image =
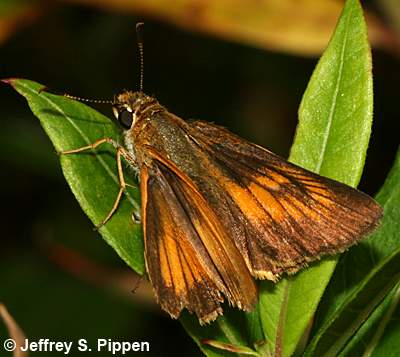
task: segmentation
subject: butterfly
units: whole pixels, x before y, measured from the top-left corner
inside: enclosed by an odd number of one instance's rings
[[[124,146],[109,138],[104,138],[89,146],[63,152],[68,155],[109,143],[116,146],[120,191],[113,208],[101,224],[106,223],[115,212],[126,186],[122,169],[122,158],[139,173],[142,206],[141,215],[143,226],[146,268],[158,302],[172,317],[177,318],[184,308],[196,314],[201,324],[210,322],[223,313],[221,305],[226,298],[230,304],[246,311],[252,310],[257,302],[257,289],[254,278],[277,281],[283,273],[293,274],[309,263],[324,256],[340,253],[359,241],[376,227],[382,214],[382,208],[369,196],[342,183],[320,176],[291,163],[275,154],[232,133],[222,127],[203,121],[186,121],[171,113],[155,99],[140,91],[136,92],[127,91],[117,96],[113,108],[115,116],[123,131]]]
[[[203,121],[186,121],[170,112],[155,99],[143,93],[143,48],[139,40],[141,59],[141,79],[139,92],[126,91],[116,97],[112,104],[115,117],[123,132],[124,146],[110,138],[102,138],[90,145],[62,152],[65,154],[75,154],[107,143],[115,146],[120,187],[116,202],[101,224],[106,224],[116,211],[127,185],[124,178],[122,159],[138,173],[141,193],[141,215],[144,237],[146,269],[158,303],[172,318],[178,318],[184,308],[196,314],[201,324],[211,322],[223,313],[221,305],[225,300],[244,311],[251,311],[257,303],[257,287],[254,279],[266,279],[276,282],[284,272],[292,274],[323,256],[340,253],[359,241],[376,228],[382,215],[382,208],[369,196],[347,185],[318,175],[291,163],[262,147],[252,143],[215,124]]]

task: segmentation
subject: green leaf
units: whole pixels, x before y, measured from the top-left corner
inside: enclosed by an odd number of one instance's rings
[[[379,229],[359,245],[350,250],[339,263],[320,308],[317,319],[315,335],[307,351],[309,355],[325,353],[329,350],[337,353],[364,322],[363,327],[354,337],[350,344],[356,346],[360,340],[366,339],[368,344],[375,334],[381,316],[385,313],[386,309],[381,306],[381,313],[376,312],[370,317],[368,317],[385,296],[400,279],[400,246],[398,224],[400,220],[400,148],[395,163],[382,188],[376,198],[384,209],[384,216]],[[365,348],[365,342],[361,342],[364,346],[350,347],[345,350]],[[383,305],[390,305],[391,301],[386,299]],[[370,336],[363,338],[364,334]]]
[[[40,122],[58,152],[65,150],[74,149],[90,144],[102,138],[109,137],[119,141],[120,133],[112,121],[84,104],[59,96],[40,91],[44,86],[31,81],[19,79],[5,80],[14,87],[20,94],[26,98],[31,109]],[[115,202],[119,187],[114,148],[105,144],[94,150],[72,155],[61,155],[60,159],[64,175],[73,193],[84,211],[96,226],[105,218]],[[128,183],[136,187],[128,190],[117,211],[106,225],[100,228],[100,232],[105,241],[111,245],[122,259],[133,269],[139,273],[145,273],[143,250],[142,234],[140,225],[134,224],[131,218],[133,211],[139,216],[140,195],[137,185],[131,172],[125,168],[125,177]]]
[[[388,294],[382,303],[376,308],[368,319],[347,344],[339,356],[362,356],[366,357],[373,356],[396,356],[400,354],[400,346],[398,343],[400,336],[400,307],[399,303],[400,297],[400,284],[397,284],[390,294]],[[397,307],[397,315],[395,310]]]
[[[390,299],[384,314],[376,330],[376,332],[367,346],[365,357],[369,357],[370,356],[375,357],[398,356],[400,355],[400,346],[399,342],[400,338],[400,285],[399,283],[393,293],[392,298]]]
[[[290,160],[313,171],[355,187],[359,182],[363,168],[371,130],[373,107],[372,68],[370,47],[368,42],[366,26],[361,7],[357,0],[347,0],[337,26],[328,46],[320,60],[314,72],[303,97],[299,112],[299,122],[294,143],[291,150]]]
[[[352,337],[361,325],[369,316],[400,279],[400,249],[399,249],[382,261],[376,268],[372,270],[364,280],[359,284],[355,290],[337,310],[330,320],[321,328],[308,347],[304,356],[317,356],[321,355],[332,356],[337,356],[339,352],[343,349],[348,340]]]
[[[225,306],[224,311],[224,315],[220,317],[214,322],[209,325],[201,326],[196,317],[185,312],[181,315],[180,320],[188,334],[192,337],[204,354],[210,357],[225,356],[232,356],[232,353],[211,346],[203,343],[203,340],[213,340],[235,346],[239,346],[246,349],[250,347],[252,349],[258,345],[257,351],[263,356],[268,356],[267,351],[263,352],[268,346],[265,342],[259,319],[258,308],[253,312],[247,313]]]
[[[302,100],[299,112],[299,124],[290,157],[291,161],[314,172],[340,181],[353,186],[357,185],[361,176],[371,131],[373,101],[372,90],[371,55],[361,6],[357,0],[347,0],[334,33],[327,48],[316,67]],[[295,350],[301,338],[311,323],[318,304],[336,265],[337,259],[331,257],[314,264],[309,268],[292,277],[283,279],[276,285],[266,282],[263,289],[266,293],[261,294],[262,321],[267,340],[271,342],[275,356],[290,356]]]
[[[234,327],[239,325],[239,320],[232,321],[228,316],[221,316],[214,322],[205,326],[200,326],[199,321],[193,316],[185,312],[181,315],[180,320],[188,334],[192,337],[201,350],[209,357],[226,356],[231,356],[231,353],[213,347],[203,343],[202,341],[210,339],[239,346],[246,346],[247,342],[240,330]]]
[[[203,344],[206,344],[212,347],[214,347],[218,349],[223,350],[234,353],[246,356],[252,356],[259,357],[259,353],[252,349],[248,347],[244,346],[238,346],[221,342],[220,341],[210,340],[203,340]]]

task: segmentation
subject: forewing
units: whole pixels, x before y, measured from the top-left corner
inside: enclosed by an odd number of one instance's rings
[[[175,171],[179,168],[170,167],[154,158],[150,167],[143,166],[141,170],[142,214],[144,225],[145,255],[148,273],[158,301],[164,310],[177,319],[183,307],[196,314],[201,323],[212,321],[222,312],[220,305],[225,294],[230,303],[245,310],[253,309],[257,299],[256,287],[241,255],[234,243],[227,235],[201,195],[195,191],[190,182],[186,181],[183,173]]]
[[[207,166],[220,186],[220,192],[226,193],[217,200],[210,199],[214,209],[236,243],[253,275],[257,277],[276,280],[282,272],[294,273],[308,263],[325,255],[341,252],[364,237],[369,232],[375,228],[382,214],[382,209],[373,199],[359,191],[336,181],[325,178],[292,164],[263,148],[246,141],[224,129],[215,125],[199,121],[190,122],[190,137],[198,148],[206,153],[208,158]]]

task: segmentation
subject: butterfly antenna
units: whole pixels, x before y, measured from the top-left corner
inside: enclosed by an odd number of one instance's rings
[[[63,96],[68,98],[82,102],[100,104],[115,104],[115,101],[111,100],[100,100],[83,98],[66,94],[64,92]]]
[[[110,100],[94,99],[90,99],[78,97],[65,93],[55,93],[52,91],[50,92],[49,88],[45,86],[38,90],[38,94],[42,94],[43,92],[47,93],[51,93],[59,95],[61,95],[64,97],[76,100],[80,102],[90,103],[103,104],[115,104],[115,100]]]
[[[115,104],[115,100],[103,100],[89,99],[75,96],[65,93],[55,93],[52,91],[50,92],[49,88],[46,86],[43,87],[38,90],[38,94],[40,94],[44,92],[48,92],[49,93],[53,92],[53,94],[61,95],[67,98],[68,98],[82,102],[90,103],[103,104],[109,104],[113,105]]]
[[[143,40],[143,31],[144,23],[140,22],[136,24],[136,26],[137,42],[139,51],[140,61],[140,84],[139,88],[140,92],[143,92],[144,72],[144,61]]]

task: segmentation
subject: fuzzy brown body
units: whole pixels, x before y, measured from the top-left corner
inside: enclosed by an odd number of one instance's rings
[[[142,215],[147,270],[157,298],[163,309],[176,318],[184,308],[197,314],[201,323],[212,321],[223,311],[220,306],[225,296],[231,304],[250,311],[257,303],[257,290],[253,277],[276,281],[283,272],[294,273],[308,263],[325,255],[341,252],[361,239],[376,226],[383,212],[378,204],[368,196],[348,186],[312,173],[290,163],[269,151],[245,140],[216,125],[200,121],[187,122],[170,113],[154,99],[140,92],[126,92],[118,96],[114,111],[117,117],[127,110],[133,117],[124,134],[126,147],[131,156],[130,164],[139,169],[142,200]]]

